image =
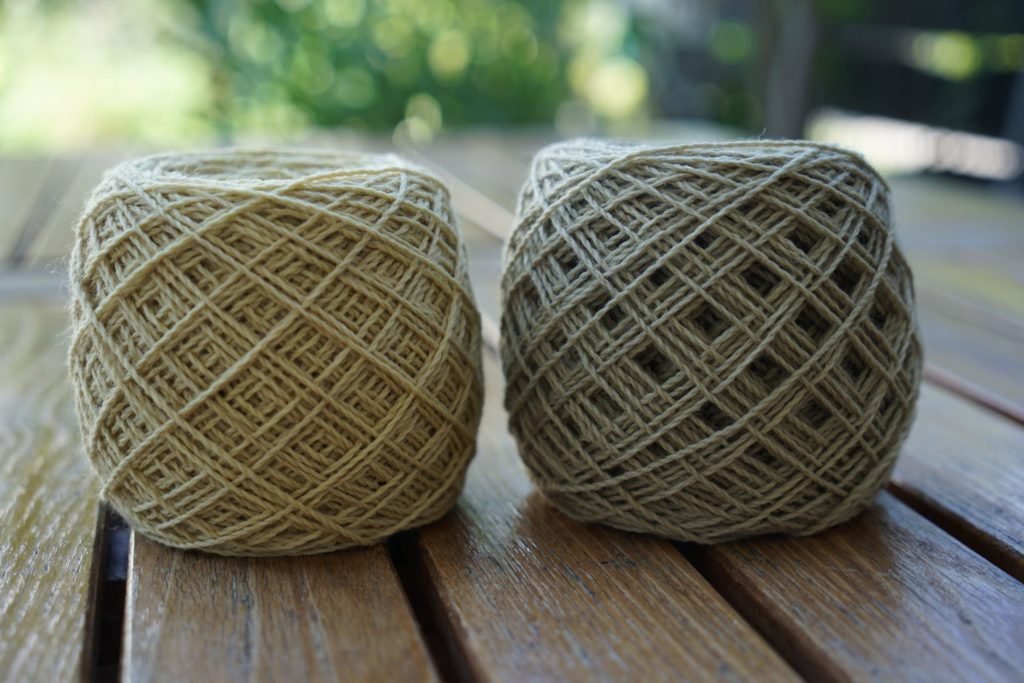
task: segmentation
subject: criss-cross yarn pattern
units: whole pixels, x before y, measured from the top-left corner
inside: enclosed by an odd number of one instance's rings
[[[139,532],[168,545],[239,555],[305,554],[374,543],[397,531],[429,522],[443,515],[458,497],[474,447],[482,396],[479,319],[470,290],[464,246],[452,218],[447,192],[438,180],[398,157],[307,152],[229,150],[145,158],[110,169],[92,196],[79,223],[70,265],[72,336],[69,364],[86,451],[100,477],[105,497]]]
[[[921,355],[915,320],[911,274],[889,227],[888,187],[860,157],[834,147],[809,143],[760,141],[654,148],[575,140],[539,152],[520,197],[516,226],[505,253],[501,348],[511,429],[533,478],[552,503],[573,518],[705,544],[763,533],[809,534],[850,518],[885,484],[910,424],[920,381]]]

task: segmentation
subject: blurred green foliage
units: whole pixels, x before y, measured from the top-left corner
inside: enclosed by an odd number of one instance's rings
[[[253,117],[291,115],[313,125],[387,129],[410,117],[429,127],[483,123],[505,124],[551,121],[566,95],[565,67],[572,54],[557,37],[562,4],[545,0],[325,0],[187,0],[194,13],[195,36],[213,66],[217,120],[221,126],[245,126]]]
[[[647,102],[647,73],[636,57],[638,41],[630,12],[616,0],[133,0],[12,0],[0,4],[0,95],[13,105],[0,109],[0,147],[83,146],[113,139],[162,144],[213,137],[286,137],[312,126],[381,130],[401,129],[414,139],[430,139],[442,126],[548,124],[561,120],[589,125],[644,115]]]
[[[400,133],[421,142],[443,129],[464,126],[555,125],[563,134],[586,133],[653,116],[706,119],[754,132],[763,132],[768,112],[782,100],[797,122],[814,107],[828,105],[985,132],[998,132],[1009,83],[1024,66],[1024,10],[1014,9],[1009,25],[993,11],[1000,0],[907,0],[902,4],[877,0],[340,0],[0,0],[0,150],[82,147],[111,142],[165,145],[244,137],[287,138],[311,127],[340,127]],[[800,43],[808,43],[805,94],[791,98],[770,75],[779,54]],[[813,22],[795,37],[781,31],[798,6],[813,8]],[[974,20],[960,17],[969,3]]]

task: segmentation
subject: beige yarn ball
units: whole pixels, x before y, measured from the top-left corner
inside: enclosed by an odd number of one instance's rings
[[[474,447],[482,400],[479,317],[470,290],[464,244],[454,224],[447,191],[437,179],[398,157],[292,151],[215,151],[152,156],[108,170],[78,225],[70,269],[72,336],[69,363],[86,451],[102,481],[104,496],[138,531],[163,544],[229,555],[307,554],[369,544],[441,517],[458,497]]]
[[[520,198],[517,224],[505,255],[501,346],[510,426],[531,476],[552,503],[572,518],[704,544],[771,532],[810,534],[853,517],[885,484],[910,424],[920,381],[922,357],[915,321],[911,275],[889,224],[889,194],[886,184],[859,156],[823,144],[760,141],[653,148],[577,140],[548,147],[537,155]]]

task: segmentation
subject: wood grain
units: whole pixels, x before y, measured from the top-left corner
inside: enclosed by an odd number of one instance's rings
[[[124,681],[433,681],[437,677],[384,546],[317,556],[294,558],[228,558],[166,548],[137,535],[133,536],[126,611],[126,637],[122,668]]]
[[[45,180],[50,174],[51,160],[45,157],[5,158],[0,165],[0,206],[3,210],[0,220],[0,258],[9,265],[14,259],[24,229],[35,221],[44,221],[47,208],[46,203],[38,201]]]
[[[924,386],[918,408],[919,416],[911,432],[893,476],[893,482],[898,495],[948,529],[1019,580],[1024,582],[1024,428],[941,389]]]
[[[809,538],[769,538],[692,550],[713,581],[800,671],[811,680],[923,681],[1016,681],[1024,671],[1024,587],[888,495],[884,493],[869,511],[852,522]]]
[[[976,246],[984,255],[1011,245],[1024,245],[1024,234],[1020,229],[1020,217],[1024,202],[1006,193],[998,194],[989,187],[970,184],[950,178],[918,175],[891,178],[890,183],[895,198],[893,218],[904,247],[908,252],[919,254],[931,253],[962,254]]]
[[[960,312],[950,310],[951,306],[930,306],[927,297],[918,303],[918,318],[924,343],[926,362],[953,376],[978,387],[991,394],[997,403],[1013,414],[1024,415],[1024,340],[1024,335],[1003,334],[993,331],[991,327],[972,323],[970,318],[985,314],[967,306]],[[960,393],[971,396],[966,390]],[[955,381],[950,388],[956,388]]]
[[[86,199],[98,183],[104,171],[123,160],[132,156],[132,152],[126,150],[108,151],[99,150],[90,154],[81,159],[69,158],[61,160],[51,171],[52,175],[68,174],[68,180],[62,184],[56,184],[44,190],[40,200],[50,204],[47,219],[39,226],[29,243],[24,245],[26,266],[53,267],[68,256],[73,239],[74,226],[83,208]]]
[[[91,664],[92,644],[87,635],[95,577],[94,554],[98,516],[98,486],[84,458],[80,455],[78,432],[64,369],[63,312],[57,308],[3,307],[0,313],[0,528],[0,681],[65,681],[79,678]]]
[[[936,295],[951,297],[960,309],[976,308],[987,314],[973,319],[976,324],[993,324],[993,331],[1018,328],[1024,320],[1024,297],[1020,296],[1024,288],[1024,244],[987,247],[977,246],[946,251],[940,250],[934,252],[920,248],[913,251],[915,280],[921,293],[918,298],[930,298],[929,305],[942,306]]]
[[[501,406],[502,382],[496,359],[489,352],[485,359],[487,395],[477,457],[471,467],[466,489],[454,514],[422,531],[419,543],[424,568],[435,593],[430,597],[447,622],[453,657],[463,662],[465,676],[476,681],[547,681],[792,680],[794,674],[700,576],[670,543],[571,521],[546,504],[527,479],[505,427],[506,418]]]

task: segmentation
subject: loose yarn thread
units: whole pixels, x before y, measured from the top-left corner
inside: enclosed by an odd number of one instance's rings
[[[517,224],[507,246],[502,284],[503,311],[501,345],[510,427],[533,479],[553,504],[572,518],[708,544],[762,533],[810,534],[855,516],[885,483],[911,423],[923,362],[914,313],[911,273],[889,226],[889,188],[860,157],[830,146],[810,143],[757,141],[653,148],[583,140],[553,145],[537,155],[519,200]]]
[[[227,151],[153,156],[110,169],[93,194],[78,225],[70,267],[72,332],[69,364],[86,451],[102,481],[104,496],[137,530],[164,544],[228,555],[306,554],[374,543],[398,531],[436,520],[455,503],[474,448],[482,398],[479,317],[470,292],[464,243],[454,224],[446,190],[438,180],[398,157],[292,151]]]

